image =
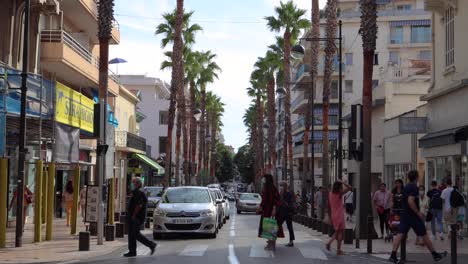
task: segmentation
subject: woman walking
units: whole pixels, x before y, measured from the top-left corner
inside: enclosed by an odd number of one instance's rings
[[[395,214],[400,215],[402,210],[403,200],[403,192],[404,184],[402,180],[401,179],[397,179],[396,181],[395,179],[395,186],[393,190],[392,189],[391,201],[391,205],[392,213]]]
[[[65,190],[63,194],[64,202],[65,200],[66,216],[66,224],[67,228],[69,225],[70,227],[71,215],[73,204],[73,182],[70,180],[69,180],[66,185]]]
[[[345,212],[343,204],[343,195],[353,188],[340,180],[337,180],[333,185],[332,191],[329,195],[329,206],[330,218],[332,222],[335,232],[332,237],[326,245],[326,249],[330,252],[332,242],[337,239],[337,255],[342,255],[344,254],[341,248],[345,226]]]
[[[272,218],[276,219],[277,213],[276,215],[278,209],[281,204],[281,201],[279,193],[273,182],[273,178],[271,174],[265,174],[262,179],[263,186],[262,197],[262,201],[258,210],[257,213],[261,215],[258,237],[262,237],[263,227],[263,218]],[[276,240],[267,240],[267,246],[264,248],[267,250],[272,250],[272,251],[276,250]],[[285,237],[281,226],[278,226],[278,230],[277,237]]]
[[[294,242],[295,238],[292,221],[292,216],[294,215],[296,208],[296,202],[293,193],[291,193],[286,182],[282,182],[280,185],[280,194],[281,204],[279,208],[278,217],[278,226],[282,226],[283,223],[286,222],[289,234],[289,239],[290,237],[289,243],[285,246],[290,247],[294,247]]]
[[[389,191],[387,191],[385,183],[381,183],[378,190],[374,193],[373,198],[373,202],[378,214],[380,224],[381,236],[382,240],[384,237],[384,226],[385,228],[386,234],[389,235],[389,229],[388,219],[390,211],[390,197],[391,195]]]
[[[425,188],[422,184],[420,187],[419,185],[419,209],[421,214],[425,216],[426,216],[426,222],[430,222],[432,216],[428,216],[429,203],[428,199],[426,195]],[[415,245],[420,246],[425,246],[424,242],[423,241],[423,237],[417,236],[415,243]]]

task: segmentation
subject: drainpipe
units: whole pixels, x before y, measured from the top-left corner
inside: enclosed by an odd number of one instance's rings
[[[431,48],[432,52],[431,67],[431,81],[430,85],[428,89],[428,93],[430,93],[433,89],[435,85],[435,56],[434,52],[435,42],[435,32],[434,28],[435,20],[435,16],[434,12],[432,12],[431,17],[432,24],[431,27],[431,38],[432,38],[431,42],[432,46]]]

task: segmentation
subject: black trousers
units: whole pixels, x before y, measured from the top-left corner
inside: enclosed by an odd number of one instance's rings
[[[383,237],[384,235],[384,227],[387,234],[389,234],[390,227],[389,226],[388,219],[390,211],[390,209],[386,209],[382,212],[384,213],[378,213],[378,214],[380,225],[381,233]]]
[[[284,217],[281,217],[281,219],[279,219],[278,224],[280,226],[285,222],[286,222],[289,234],[290,240],[291,242],[295,240],[295,236],[293,228],[293,225],[292,216],[288,216]]]
[[[133,220],[131,219],[127,221],[129,230],[128,235],[128,248],[130,253],[132,253],[136,254],[137,252],[137,244],[136,242],[138,241],[148,247],[151,248],[155,246],[155,243],[151,241],[140,233],[140,228],[142,224],[139,220]]]

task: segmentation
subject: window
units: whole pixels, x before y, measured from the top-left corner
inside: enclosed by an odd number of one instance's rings
[[[379,86],[379,80],[372,80],[372,87],[373,89]]]
[[[345,80],[345,93],[352,93],[353,91],[353,80]]]
[[[331,83],[330,91],[330,95],[331,99],[338,99],[338,92],[339,94],[338,87],[338,81],[334,80]]]
[[[409,4],[404,4],[406,5],[399,5],[397,6],[397,10],[411,10],[412,8],[413,7]]]
[[[420,25],[416,26],[411,26],[411,42],[414,43],[427,43],[431,42],[431,27],[428,25]]]
[[[334,71],[338,71],[339,69],[339,59],[337,55],[334,55],[332,63],[332,70]],[[323,64],[325,67],[326,63],[326,56],[324,56],[323,59]]]
[[[168,123],[168,119],[169,119],[168,115],[168,111],[160,111],[159,114],[159,124],[162,125],[167,125]]]
[[[322,159],[317,159],[317,164],[316,162],[317,168],[321,169],[322,167]]]
[[[159,137],[159,151],[160,155],[162,153],[166,153],[167,137]]]
[[[454,65],[455,61],[454,36],[454,18],[455,20],[454,10],[452,7],[448,7],[450,8],[447,8],[444,15],[445,33],[445,51],[446,67],[450,67],[450,66]]]
[[[390,30],[390,43],[393,44],[399,44],[403,43],[404,36],[403,31],[403,27],[401,26],[392,26]]]
[[[353,53],[346,53],[345,56],[345,64],[348,65],[353,65]]]
[[[422,60],[432,60],[432,51],[428,50],[426,51],[420,51],[419,55],[419,59]]]
[[[338,125],[338,116],[336,115],[329,115],[329,125]]]
[[[374,55],[374,65],[379,65],[379,56],[378,55],[380,54],[376,53]]]
[[[399,52],[397,51],[390,51],[389,54],[389,64],[399,64]]]

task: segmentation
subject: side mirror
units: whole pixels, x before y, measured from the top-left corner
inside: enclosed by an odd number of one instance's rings
[[[216,199],[216,204],[219,205],[217,204],[222,204],[222,200],[218,199],[217,201]]]

